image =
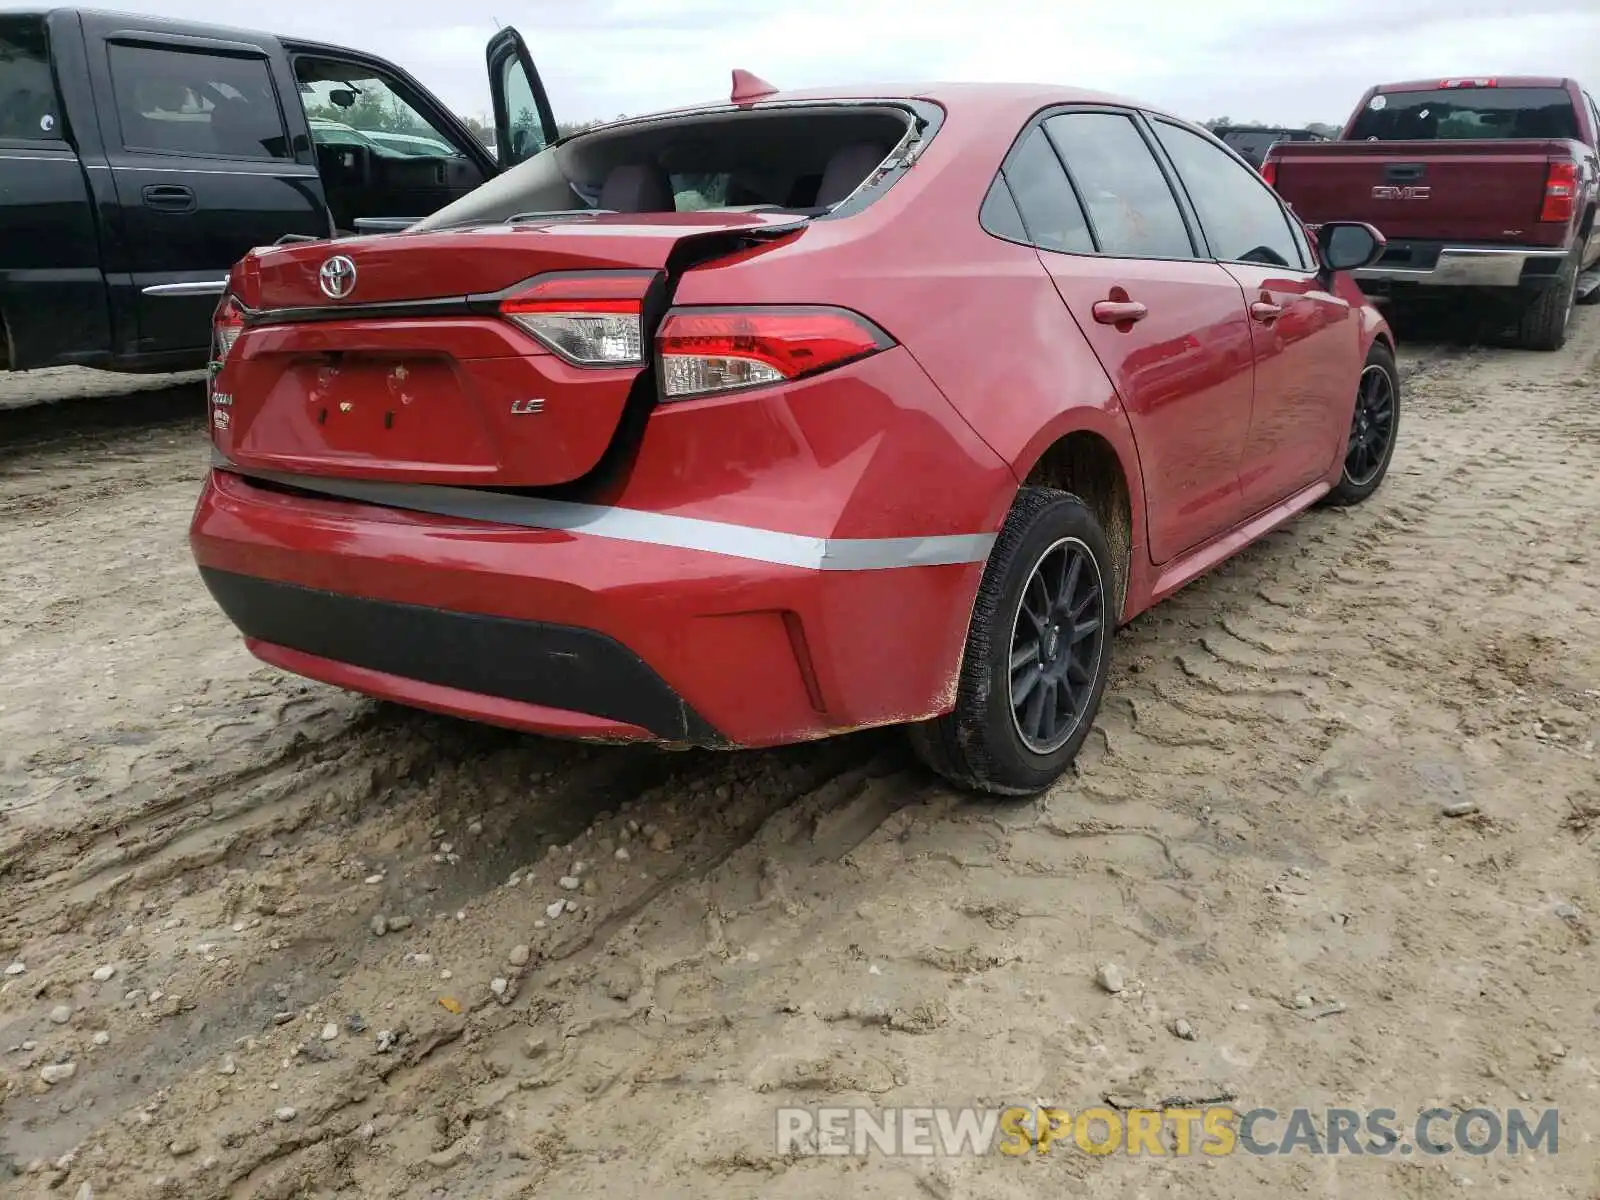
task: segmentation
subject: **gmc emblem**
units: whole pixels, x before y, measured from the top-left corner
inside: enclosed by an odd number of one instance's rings
[[[1402,186],[1380,185],[1372,188],[1372,198],[1378,200],[1413,200],[1418,201],[1431,199],[1431,186]]]

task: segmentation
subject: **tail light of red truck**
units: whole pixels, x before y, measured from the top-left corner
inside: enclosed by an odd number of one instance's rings
[[[1551,162],[1547,174],[1543,205],[1540,216],[1541,222],[1565,223],[1571,220],[1575,211],[1578,183],[1577,164],[1570,162]]]

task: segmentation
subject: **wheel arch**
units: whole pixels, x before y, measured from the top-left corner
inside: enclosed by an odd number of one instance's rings
[[[1065,414],[1063,420],[1042,431],[1013,466],[1020,486],[1048,486],[1076,495],[1092,511],[1104,532],[1113,556],[1115,576],[1115,612],[1124,613],[1137,550],[1144,544],[1144,496],[1135,447],[1120,417],[1100,410],[1085,410]]]
[[[1397,342],[1392,329],[1385,317],[1370,303],[1361,308],[1362,322],[1361,359],[1365,360],[1375,342],[1382,343],[1392,355],[1397,355]]]

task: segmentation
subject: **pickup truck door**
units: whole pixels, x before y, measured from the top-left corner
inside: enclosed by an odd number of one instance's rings
[[[88,162],[97,152],[92,106],[82,103],[79,89],[64,86],[59,94],[53,76],[69,81],[81,77],[81,42],[73,25],[58,37],[62,25],[36,14],[0,14],[0,323],[0,368],[26,369],[74,361],[90,361],[110,350],[111,336],[95,214],[80,149]],[[68,111],[84,116],[87,129],[69,128]]]
[[[486,56],[495,121],[495,135],[500,167],[505,170],[535,155],[554,142],[559,137],[555,119],[542,82],[523,39],[516,29],[505,26],[487,43]]]
[[[325,194],[338,232],[369,233],[402,229],[478,188],[499,170],[492,155],[467,126],[415,78],[392,62],[359,51],[290,41],[285,45],[290,57],[299,101],[291,118],[306,121]]]
[[[1248,310],[1255,365],[1252,416],[1238,467],[1243,509],[1248,516],[1267,510],[1328,474],[1344,446],[1361,366],[1358,351],[1359,322],[1350,304],[1329,291],[1320,280],[1304,233],[1256,172],[1215,142],[1157,116],[1150,123],[1192,206],[1212,256],[1239,284]]]
[[[120,233],[128,272],[112,281],[132,302],[138,329],[136,343],[118,347],[125,356],[204,355],[217,298],[232,265],[254,247],[271,244],[287,233],[325,237],[331,232],[327,206],[309,143],[286,128],[283,111],[297,100],[285,59],[275,40],[231,40],[183,35],[164,23],[141,27],[136,17],[84,13],[83,30],[104,145],[117,203],[113,224]]]

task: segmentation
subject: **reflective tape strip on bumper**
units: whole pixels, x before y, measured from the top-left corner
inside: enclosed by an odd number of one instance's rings
[[[990,533],[871,539],[829,539],[661,513],[497,493],[459,487],[363,481],[241,469],[214,450],[212,466],[248,478],[255,478],[327,496],[417,512],[536,529],[563,531],[610,539],[718,554],[782,566],[831,571],[872,570],[985,562],[997,535]]]

